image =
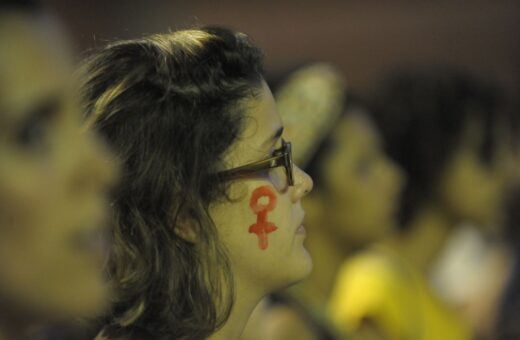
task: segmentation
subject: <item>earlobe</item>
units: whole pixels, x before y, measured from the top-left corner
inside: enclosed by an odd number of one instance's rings
[[[186,219],[174,227],[174,233],[179,237],[187,242],[195,244],[196,242],[197,244],[197,235],[195,231],[193,223],[195,223],[190,219]]]

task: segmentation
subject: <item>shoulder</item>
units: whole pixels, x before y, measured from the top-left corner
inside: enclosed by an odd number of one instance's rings
[[[371,249],[362,252],[344,262],[338,273],[331,295],[328,306],[328,312],[334,324],[345,324],[357,325],[368,316],[375,317],[382,314],[387,315],[399,305],[409,300],[409,296],[414,290],[411,286],[407,271],[397,258],[385,252]]]
[[[376,250],[366,250],[345,261],[340,268],[337,275],[336,280],[335,290],[344,288],[353,289],[359,289],[361,288],[365,290],[369,287],[373,289],[382,290],[392,289],[402,281],[406,275],[404,268],[400,265],[398,260],[390,255]]]

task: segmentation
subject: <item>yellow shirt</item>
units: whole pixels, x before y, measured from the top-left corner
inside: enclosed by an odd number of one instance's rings
[[[363,320],[369,319],[375,323],[380,331],[384,333],[387,340],[462,340],[471,339],[471,335],[468,327],[462,323],[458,316],[433,295],[424,279],[417,270],[413,268],[395,253],[382,247],[374,247],[346,261],[340,270],[330,300],[328,310],[333,324],[339,329],[345,332],[354,333],[359,330]]]

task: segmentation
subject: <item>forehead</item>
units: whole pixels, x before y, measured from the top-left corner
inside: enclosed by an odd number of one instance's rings
[[[56,34],[52,34],[51,29],[47,30],[46,25],[33,23],[22,17],[16,16],[0,16],[1,21],[0,28],[0,39],[1,43],[0,52],[0,108],[4,119],[10,120],[15,119],[18,112],[28,111],[34,103],[43,101],[48,97],[65,92],[71,71],[69,54],[62,44],[57,41],[62,39]]]
[[[273,95],[268,85],[263,80],[260,89],[256,97],[248,101],[247,111],[246,115],[258,122],[258,125],[255,130],[259,134],[274,132],[282,126],[282,122],[279,114],[276,105]],[[252,126],[247,127],[251,130]]]
[[[277,110],[274,98],[267,84],[263,82],[256,96],[243,102],[246,119],[244,129],[241,137],[236,144],[232,153],[243,161],[246,160],[258,160],[258,157],[263,156],[271,150],[277,139],[270,139],[283,125],[279,114]]]

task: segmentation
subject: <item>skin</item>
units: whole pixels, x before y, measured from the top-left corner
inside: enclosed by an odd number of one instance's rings
[[[333,135],[333,142],[334,146],[325,162],[322,175],[325,182],[326,192],[316,193],[319,201],[321,211],[327,207],[327,213],[321,218],[327,218],[330,232],[343,243],[353,246],[364,245],[379,238],[395,227],[396,221],[397,201],[404,182],[404,178],[400,170],[383,152],[379,135],[366,115],[361,110],[353,110],[347,117],[342,119]]]
[[[300,169],[294,167],[295,185],[290,187],[281,183],[286,183],[283,168],[259,174],[253,177],[234,181],[231,186],[230,193],[234,201],[217,204],[211,207],[210,213],[216,225],[220,238],[228,250],[236,285],[236,301],[230,317],[224,327],[214,334],[210,339],[235,339],[239,337],[252,310],[264,295],[277,289],[283,288],[306,277],[312,269],[312,260],[304,246],[305,233],[302,227],[304,216],[301,199],[312,190],[312,179]],[[231,168],[269,157],[273,151],[281,146],[281,135],[282,123],[272,95],[267,85],[263,83],[258,96],[247,100],[243,103],[248,119],[241,138],[232,147],[226,156],[226,162]],[[257,222],[257,216],[250,206],[251,195],[259,188],[266,188],[276,194],[276,206],[268,213],[268,220],[276,226],[277,230],[268,235],[269,246],[264,249],[258,246],[258,237],[249,231],[249,227]],[[268,204],[267,200],[259,200],[262,205]]]
[[[258,188],[251,194],[250,207],[257,216],[257,222],[249,227],[249,232],[256,234],[259,240],[259,245],[260,249],[268,249],[268,234],[277,230],[276,225],[266,220],[268,213],[276,207],[276,203],[277,197],[268,185]],[[267,200],[266,204],[262,204],[261,200]]]
[[[13,14],[2,16],[0,29],[0,134],[0,332],[9,337],[17,338],[22,329],[35,320],[94,315],[104,308],[108,293],[101,270],[104,256],[104,239],[102,235],[108,211],[107,192],[116,177],[116,169],[109,160],[104,146],[92,135],[80,132],[80,114],[72,92],[68,55],[61,38],[49,24]]]
[[[499,139],[494,151],[494,156],[491,162],[487,164],[481,161],[478,148],[483,139],[483,127],[477,122],[471,119],[466,125],[466,129],[462,141],[451,159],[448,163],[440,179],[440,189],[438,193],[439,199],[448,211],[455,219],[472,221],[476,224],[489,229],[492,225],[496,226],[502,224],[502,216],[503,196],[507,185],[512,177],[512,163],[513,157],[510,149],[507,145],[505,139],[499,136],[505,136],[503,129],[499,126],[495,132]]]
[[[311,236],[307,242],[309,251],[313,257],[315,268],[308,278],[289,290],[305,305],[315,311],[324,310],[333,286],[337,270],[348,256],[359,247],[384,236],[396,223],[396,206],[404,180],[402,173],[383,153],[378,134],[364,113],[356,110],[341,119],[332,136],[332,148],[324,159],[322,174],[325,188],[315,189],[303,203],[307,214],[307,225]],[[251,319],[252,323],[247,326],[245,339],[287,339],[289,335],[299,339],[314,339],[315,335],[308,323],[292,309],[284,306],[266,308],[263,304],[258,306]]]

